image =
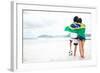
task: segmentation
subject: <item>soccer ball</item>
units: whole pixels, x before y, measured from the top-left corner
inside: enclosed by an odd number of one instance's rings
[[[72,54],[72,50],[69,50],[69,56],[72,56],[73,52]]]

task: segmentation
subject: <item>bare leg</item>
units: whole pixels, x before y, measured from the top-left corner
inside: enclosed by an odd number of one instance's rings
[[[72,40],[70,40],[70,50],[72,50]]]
[[[70,40],[70,45],[69,56],[72,56],[72,40]]]
[[[76,56],[77,45],[75,45],[74,52],[74,56]]]
[[[82,58],[84,58],[84,43],[85,41],[83,39],[82,44]]]
[[[81,58],[84,58],[84,50],[83,45],[84,47],[84,41],[81,41],[80,39],[79,44],[79,49]]]

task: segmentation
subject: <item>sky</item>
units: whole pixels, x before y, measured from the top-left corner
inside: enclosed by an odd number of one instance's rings
[[[59,12],[54,12],[38,11],[24,11],[23,14],[23,26],[24,30],[23,28],[24,35],[22,35],[26,38],[31,38],[36,37],[40,35],[66,35],[70,32],[65,32],[64,29],[64,27],[70,25],[73,21],[73,17],[76,16],[81,17],[83,21],[83,22],[86,26],[86,32],[87,34],[91,34],[91,21],[90,23],[91,19],[91,14],[79,13],[75,13]]]

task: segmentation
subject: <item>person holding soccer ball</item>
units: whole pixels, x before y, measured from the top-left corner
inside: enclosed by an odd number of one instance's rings
[[[77,34],[75,33],[70,33],[70,37],[71,37],[70,41],[70,45],[69,56],[72,56],[73,52],[72,51],[72,44],[74,41],[74,47],[75,45],[74,52],[74,56],[76,56],[77,44],[78,46],[77,38]],[[78,16],[76,16],[73,18],[73,22],[70,26],[70,28],[79,28],[80,26],[81,25],[77,24],[78,18]]]
[[[84,58],[84,42],[85,42],[85,24],[82,23],[82,19],[81,18],[78,18],[78,16],[76,16],[73,19],[74,22],[70,26],[65,27],[65,31],[71,32],[71,33],[74,33],[77,34],[76,38],[73,38],[74,40],[76,40],[76,42],[74,42],[74,45],[75,45],[75,49],[74,49],[74,56],[76,56],[77,45],[78,45],[78,42],[79,42],[79,51],[80,51],[80,56],[81,56],[81,58]],[[70,50],[71,50],[72,40],[70,40]],[[77,42],[77,41],[79,41]],[[71,52],[72,52],[72,51]]]

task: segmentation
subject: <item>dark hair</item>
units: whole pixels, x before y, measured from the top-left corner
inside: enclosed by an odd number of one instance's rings
[[[73,19],[74,22],[77,22],[78,18],[78,16],[75,16]]]
[[[82,23],[82,19],[80,18],[78,18],[77,23]]]

